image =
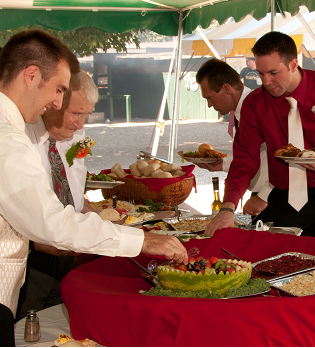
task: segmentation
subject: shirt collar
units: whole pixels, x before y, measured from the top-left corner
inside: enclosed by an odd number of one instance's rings
[[[244,87],[242,94],[235,111],[235,116],[238,121],[240,121],[240,114],[242,105],[244,100],[249,93],[253,91],[249,88],[245,86]]]
[[[33,130],[35,134],[37,143],[40,147],[42,145],[48,140],[49,136],[49,132],[48,132],[41,116],[39,120],[36,124],[33,125]]]
[[[1,106],[4,116],[6,122],[14,126],[20,130],[24,132],[25,132],[25,122],[17,106],[13,103],[11,99],[1,92],[0,93],[0,102]]]

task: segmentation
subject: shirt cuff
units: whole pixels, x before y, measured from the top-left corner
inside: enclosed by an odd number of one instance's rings
[[[264,186],[262,188],[258,193],[258,197],[262,199],[262,200],[266,202],[268,201],[268,197],[270,193],[274,187],[273,185],[268,182],[265,182]]]
[[[134,257],[139,255],[141,251],[143,245],[144,239],[144,233],[141,229],[132,227],[122,226],[121,227],[121,236],[119,248],[118,248],[116,256]]]

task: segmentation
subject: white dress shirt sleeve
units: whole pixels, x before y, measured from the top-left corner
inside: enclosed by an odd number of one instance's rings
[[[68,205],[65,209],[51,189],[39,154],[25,133],[8,124],[0,127],[0,168],[1,172],[0,189],[0,213],[19,233],[36,242],[52,245],[59,249],[69,250],[111,256],[135,256],[140,253],[144,239],[144,232],[140,229],[123,226],[115,225],[108,221],[104,221],[95,213],[80,214],[75,212],[74,208]]]

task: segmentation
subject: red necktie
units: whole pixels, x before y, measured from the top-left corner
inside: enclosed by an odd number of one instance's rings
[[[61,203],[65,206],[70,204],[70,205],[74,206],[74,202],[73,199],[68,182],[65,169],[59,153],[56,147],[56,141],[49,137],[49,149],[48,154],[51,167],[52,174],[52,178],[54,190],[57,196]]]

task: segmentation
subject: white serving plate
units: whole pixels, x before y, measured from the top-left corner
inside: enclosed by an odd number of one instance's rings
[[[297,157],[279,156],[274,156],[277,158],[283,159],[284,161],[288,163],[305,164],[315,164],[315,158],[307,158]]]
[[[223,158],[200,158],[184,157],[180,157],[182,158],[188,162],[194,163],[195,164],[210,163],[214,163],[219,160]]]
[[[123,184],[125,184],[125,182],[117,181],[110,182],[108,181],[99,181],[87,180],[86,183],[86,189],[99,189],[106,188],[110,189],[115,187],[116,186]]]

